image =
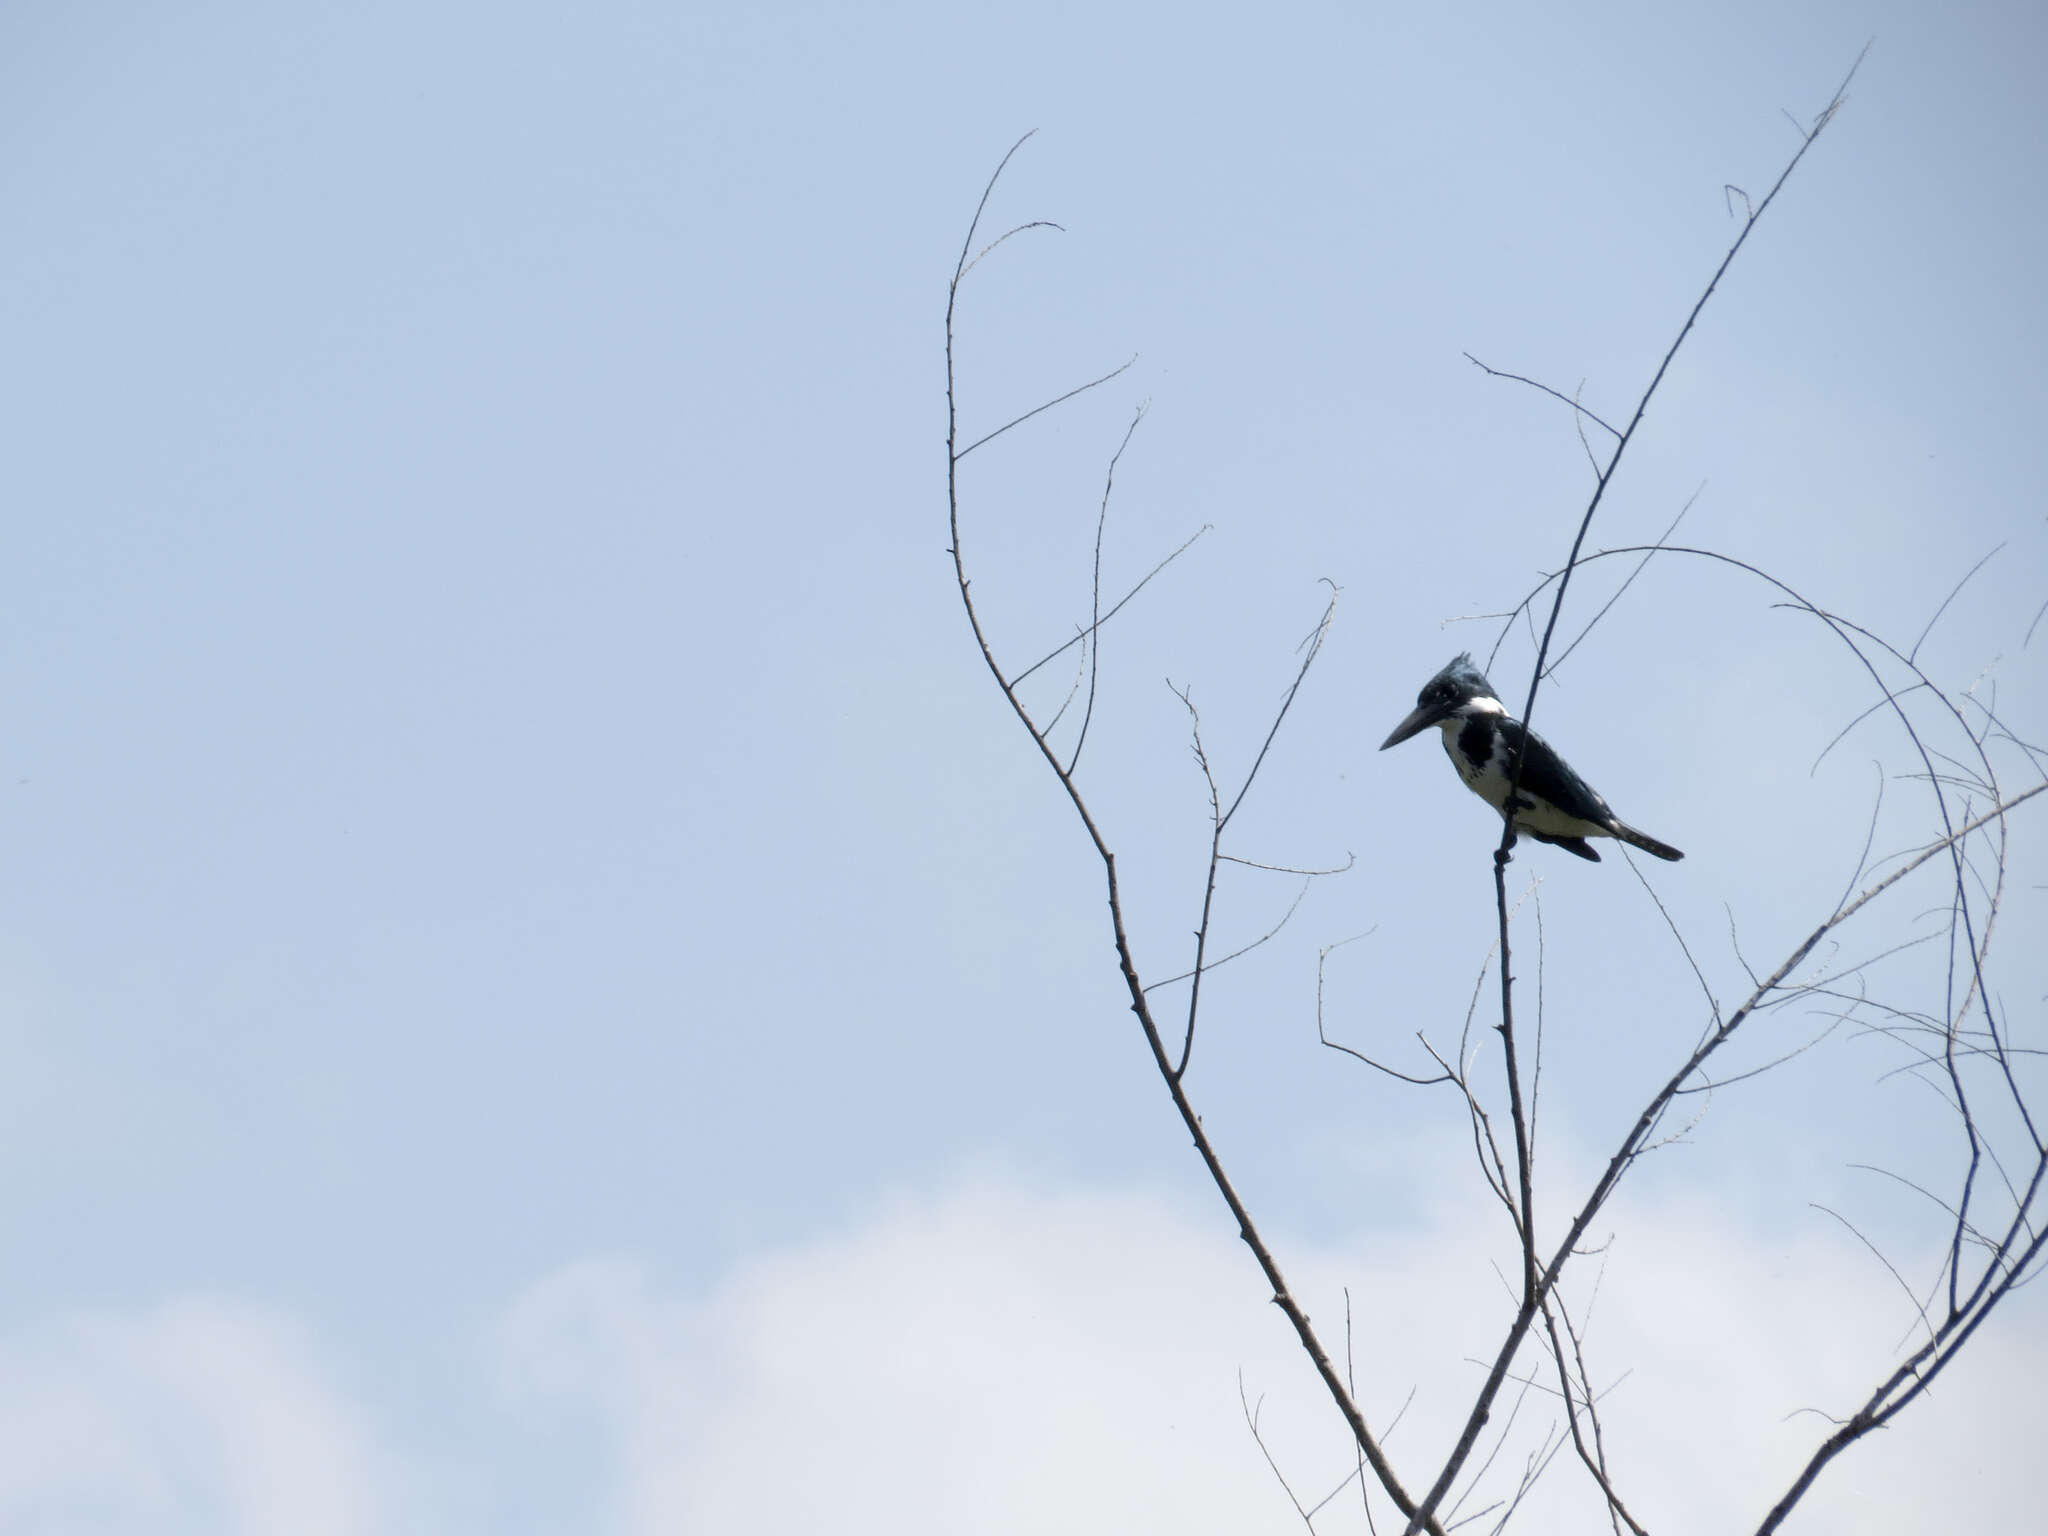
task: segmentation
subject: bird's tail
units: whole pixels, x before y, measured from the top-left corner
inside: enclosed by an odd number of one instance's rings
[[[1685,856],[1680,850],[1659,841],[1631,827],[1617,822],[1614,828],[1614,834],[1618,839],[1665,861],[1679,861]]]

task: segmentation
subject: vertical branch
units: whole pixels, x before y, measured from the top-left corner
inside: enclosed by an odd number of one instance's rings
[[[1494,862],[1498,923],[1498,939],[1501,961],[1499,972],[1503,1014],[1499,1032],[1503,1048],[1516,1157],[1520,1213],[1519,1228],[1523,1278],[1520,1315],[1527,1316],[1537,1305],[1538,1268],[1533,1181],[1533,1139],[1530,1127],[1533,1112],[1524,1103],[1519,1073],[1517,1044],[1512,1013],[1513,983],[1509,937],[1509,906],[1504,885],[1508,860],[1504,851],[1497,851]]]
[[[1116,469],[1146,411],[1142,404],[1135,412],[1122,440],[1109,462],[1102,495],[1094,545],[1091,602],[1091,619],[1088,631],[1088,684],[1086,705],[1074,748],[1067,765],[1068,774],[1075,772],[1092,718],[1097,689],[1101,623],[1101,573],[1103,540]]]
[[[1199,719],[1189,694],[1176,690],[1195,719],[1195,751],[1210,792],[1212,812],[1212,836],[1201,919],[1196,934],[1196,954],[1183,1050],[1174,1071],[1176,1079],[1185,1073],[1191,1050],[1219,867],[1224,857],[1222,846],[1223,833],[1248,794],[1297,695],[1326,638],[1332,622],[1338,594],[1333,583],[1331,597],[1313,632],[1303,643],[1304,658],[1275,715],[1258,753],[1227,809],[1221,807],[1219,793],[1199,736]]]
[[[1531,1152],[1515,1050],[1512,967],[1505,871],[1517,838],[1513,819],[1524,759],[1518,752],[1511,758],[1502,837],[1494,856],[1500,952],[1501,1037],[1522,1191],[1523,1296],[1452,1454],[1417,1514],[1423,1519],[1435,1513],[1468,1457],[1536,1315],[1540,1300],[1553,1284],[1570,1247],[1563,1249],[1548,1270],[1539,1272],[1530,1170]],[[1520,718],[1526,728],[1532,724],[1534,706],[1568,587],[1593,521],[1618,468],[1670,366],[1755,227],[1840,108],[1864,55],[1860,55],[1762,201],[1749,212],[1739,233],[1700,294],[1639,400],[1600,474],[1576,532],[1537,649],[1528,695]],[[1419,1519],[1411,1519],[1409,1532],[1418,1528]]]
[[[1221,847],[1226,817],[1221,805],[1220,793],[1201,738],[1199,714],[1188,690],[1174,690],[1187,709],[1191,719],[1192,748],[1208,789],[1211,811],[1210,851],[1206,869],[1200,919],[1195,934],[1195,951],[1182,1050],[1172,1072],[1176,1082],[1186,1074],[1199,1012],[1202,983],[1207,970],[1206,951],[1222,854]]]
[[[1605,1454],[1604,1435],[1579,1336],[1558,1297],[1545,1296],[1542,1313],[1566,1411],[1570,1437],[1579,1458],[1607,1501],[1611,1525],[1618,1536],[1623,1522],[1634,1536],[1648,1536],[1646,1529],[1632,1516],[1613,1486]],[[1565,1341],[1570,1343],[1570,1361],[1566,1356]],[[1586,1439],[1586,1429],[1591,1431],[1591,1443]]]
[[[1764,198],[1747,215],[1741,230],[1700,295],[1660,363],[1616,443],[1580,523],[1538,649],[1530,687],[1521,718],[1525,726],[1532,723],[1534,702],[1544,673],[1544,662],[1559,619],[1568,584],[1593,520],[1616,471],[1673,361],[1693,330],[1702,312],[1759,222],[1843,104],[1846,93],[1869,49],[1867,43],[1810,130],[1803,131],[1800,148],[1789,160]]]

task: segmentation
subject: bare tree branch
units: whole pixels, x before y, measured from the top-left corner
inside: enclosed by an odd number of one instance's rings
[[[1017,674],[1012,683],[1020,685],[1038,670],[1075,645],[1092,643],[1093,637],[1133,598],[1157,575],[1207,533],[1212,531],[1212,525],[1205,524],[1157,564],[1135,585],[1086,630],[1078,631],[1072,638]]]
[[[1113,490],[1116,468],[1145,414],[1145,407],[1141,405],[1135,412],[1122,440],[1110,460],[1106,474],[1095,536],[1092,575],[1091,619],[1087,634],[1092,637],[1098,637],[1102,620],[1101,605],[1101,579],[1102,547],[1111,495]],[[1086,647],[1088,662],[1088,692],[1082,722],[1066,768],[1070,775],[1077,770],[1079,758],[1093,717],[1099,667],[1100,638],[1092,638]]]
[[[1445,1536],[1442,1524],[1429,1514],[1416,1522],[1417,1505],[1400,1480],[1287,1282],[1224,1166],[1173,1065],[1140,978],[1124,915],[1116,859],[1078,786],[1033,719],[995,653],[975,604],[961,539],[956,335],[959,292],[979,224],[998,178],[1021,139],[998,166],[978,204],[949,288],[945,319],[945,352],[947,385],[948,511],[949,549],[966,618],[989,673],[1071,805],[1103,867],[1114,947],[1132,1010],[1173,1106],[1281,1309],[1382,1488],[1413,1529],[1427,1529],[1434,1536]],[[1273,738],[1271,733],[1245,782],[1247,789]],[[1287,701],[1299,688],[1299,673]],[[1312,662],[1320,640],[1307,659]]]
[[[1468,351],[1461,354],[1489,376],[1522,383],[1551,396],[1572,408],[1577,418],[1589,419],[1618,439],[1622,436],[1620,432],[1584,406],[1576,398],[1567,396],[1552,387],[1521,375],[1493,368]]]
[[[1098,377],[1065,392],[1013,418],[959,450],[952,456],[955,465],[980,447],[1037,416],[1118,377],[1135,365],[1138,357],[1134,354],[1124,364]]]

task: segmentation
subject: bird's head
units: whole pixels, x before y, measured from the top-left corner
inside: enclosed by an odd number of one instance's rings
[[[1469,653],[1461,653],[1426,683],[1419,694],[1416,708],[1398,724],[1382,745],[1381,751],[1408,739],[1426,728],[1451,718],[1466,718],[1476,714],[1505,712],[1487,679],[1474,664]]]

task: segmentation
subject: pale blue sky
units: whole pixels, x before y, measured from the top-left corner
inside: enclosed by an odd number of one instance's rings
[[[1133,1202],[1198,1245],[1225,1231],[1122,1011],[1089,852],[979,670],[944,560],[944,284],[989,169],[1030,128],[990,217],[1058,220],[979,269],[962,303],[963,418],[970,436],[1137,353],[1129,375],[967,461],[968,548],[998,641],[1030,659],[1081,620],[1101,467],[1139,401],[1151,407],[1120,472],[1104,578],[1120,588],[1203,523],[1215,529],[1109,631],[1088,771],[1131,878],[1135,933],[1157,976],[1179,971],[1199,892],[1203,802],[1167,677],[1194,688],[1220,761],[1243,762],[1333,579],[1338,626],[1242,827],[1247,856],[1359,867],[1316,891],[1283,940],[1218,978],[1192,1081],[1256,1204],[1342,1282],[1391,1236],[1487,1230],[1453,1105],[1371,1082],[1314,1045],[1315,948],[1355,933],[1331,993],[1349,1038],[1398,1051],[1419,1027],[1451,1039],[1490,935],[1489,823],[1427,741],[1374,751],[1425,677],[1562,558],[1588,477],[1564,408],[1474,370],[1465,351],[1623,415],[1734,231],[1724,185],[1761,194],[1864,41],[1877,40],[1847,104],[1706,313],[1615,489],[1594,543],[1652,538],[1704,482],[1686,537],[1766,564],[1817,599],[1908,644],[1965,570],[2003,542],[1921,654],[1951,688],[1986,679],[2022,734],[2045,735],[2048,559],[2042,268],[2048,24],[2034,5],[1284,7],[369,4],[13,7],[0,15],[0,403],[7,556],[0,561],[0,1210],[11,1258],[0,1295],[1,1416],[62,1443],[0,1453],[0,1530],[730,1530],[731,1465],[705,1448],[763,1394],[704,1364],[721,1319],[809,1266],[823,1287],[786,1293],[811,1329],[838,1265],[910,1232],[1027,1256]],[[1815,628],[1730,579],[1658,564],[1544,695],[1540,723],[1628,818],[1690,853],[1650,875],[1727,998],[1745,955],[1774,965],[1854,867],[1878,773],[1914,766],[1875,726],[1807,770],[1868,695]],[[1842,1045],[1715,1107],[1692,1148],[1648,1169],[1644,1187],[1775,1252],[1817,1239],[1807,1202],[1870,1199],[1848,1163],[1942,1156],[1946,1132],[1868,1046]],[[1560,1164],[1601,1156],[1699,1012],[1661,922],[1626,869],[1532,852],[1550,942],[1552,1131]],[[2027,853],[2006,925],[2013,1018],[2039,1031],[2041,864]],[[677,1380],[634,1389],[549,1333],[558,1305],[607,1338],[661,1337]],[[839,1506],[845,1529],[1009,1530],[1005,1515],[888,1506]],[[1234,877],[1223,932],[1253,935],[1293,896],[1279,877]],[[1261,1320],[1255,1276],[1224,1248],[1217,1294]],[[803,1481],[820,1437],[793,1432],[774,1473]],[[1230,1354],[1188,1386],[1235,1412]],[[818,1381],[863,1422],[861,1363]],[[2048,1332],[2034,1295],[2003,1326],[2037,1352]],[[1292,1520],[1254,1467],[1246,1519]],[[1839,1112],[1833,1140],[1784,1130],[1810,1104]],[[232,1427],[290,1425],[299,1460]],[[1052,1279],[1020,1315],[1079,1304]],[[1894,781],[1895,846],[1922,835]],[[1315,1407],[1282,1353],[1271,1387]]]

